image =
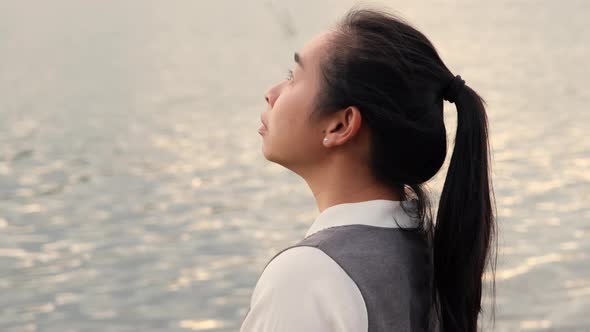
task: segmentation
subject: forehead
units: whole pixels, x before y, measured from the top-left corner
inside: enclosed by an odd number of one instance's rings
[[[325,52],[327,42],[331,34],[330,31],[326,31],[319,34],[310,39],[300,50],[298,53],[301,55],[302,60],[306,65],[309,64],[309,66],[316,67],[320,56]]]

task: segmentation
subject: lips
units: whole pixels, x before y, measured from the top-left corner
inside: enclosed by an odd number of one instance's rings
[[[262,115],[261,113],[260,119],[262,124],[258,129],[258,133],[262,135],[263,137],[267,130],[266,124]]]
[[[265,128],[266,129],[267,127],[266,122],[265,122],[263,117],[262,116],[261,114],[260,119],[262,124]]]

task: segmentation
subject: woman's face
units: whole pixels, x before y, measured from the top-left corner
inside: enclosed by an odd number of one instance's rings
[[[314,38],[295,54],[291,73],[284,79],[269,88],[265,94],[265,98],[267,102],[267,110],[261,114],[261,121],[265,124],[258,130],[262,136],[262,147],[265,158],[282,165],[296,172],[300,168],[308,166],[316,161],[324,153],[323,149],[324,129],[321,123],[307,123],[306,120],[313,109],[315,100],[321,86],[320,81],[319,63],[322,56],[329,32],[325,32]]]

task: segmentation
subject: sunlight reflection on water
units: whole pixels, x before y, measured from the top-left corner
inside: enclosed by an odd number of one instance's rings
[[[61,0],[36,4],[35,10],[17,2],[0,2],[0,94],[0,286],[1,290],[0,331],[172,331],[177,330],[236,331],[247,309],[253,287],[263,266],[276,252],[301,238],[318,213],[306,183],[288,171],[263,159],[258,132],[259,116],[264,109],[263,91],[284,74],[293,52],[350,6],[352,1],[313,2],[303,1],[212,2],[181,1],[174,4],[154,1],[84,2]],[[397,1],[394,8],[429,36],[453,72],[459,73],[488,103],[493,155],[493,174],[501,233],[497,280],[496,331],[537,330],[581,331],[590,326],[589,206],[590,188],[589,91],[584,87],[589,74],[590,45],[579,41],[590,39],[587,23],[588,2],[515,1],[446,1]],[[454,134],[456,113],[452,105],[446,103],[448,132]],[[441,191],[445,168],[430,183],[433,192]]]

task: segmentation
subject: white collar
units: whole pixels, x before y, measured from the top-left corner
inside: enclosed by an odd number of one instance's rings
[[[411,217],[402,210],[401,202],[403,203],[407,210],[409,204],[415,204],[415,201],[396,201],[381,199],[372,200],[357,202],[336,204],[325,209],[318,215],[305,235],[307,237],[312,234],[326,228],[330,227],[354,224],[359,224],[383,227],[397,228],[399,224],[403,228],[412,227],[417,227],[417,220]]]

